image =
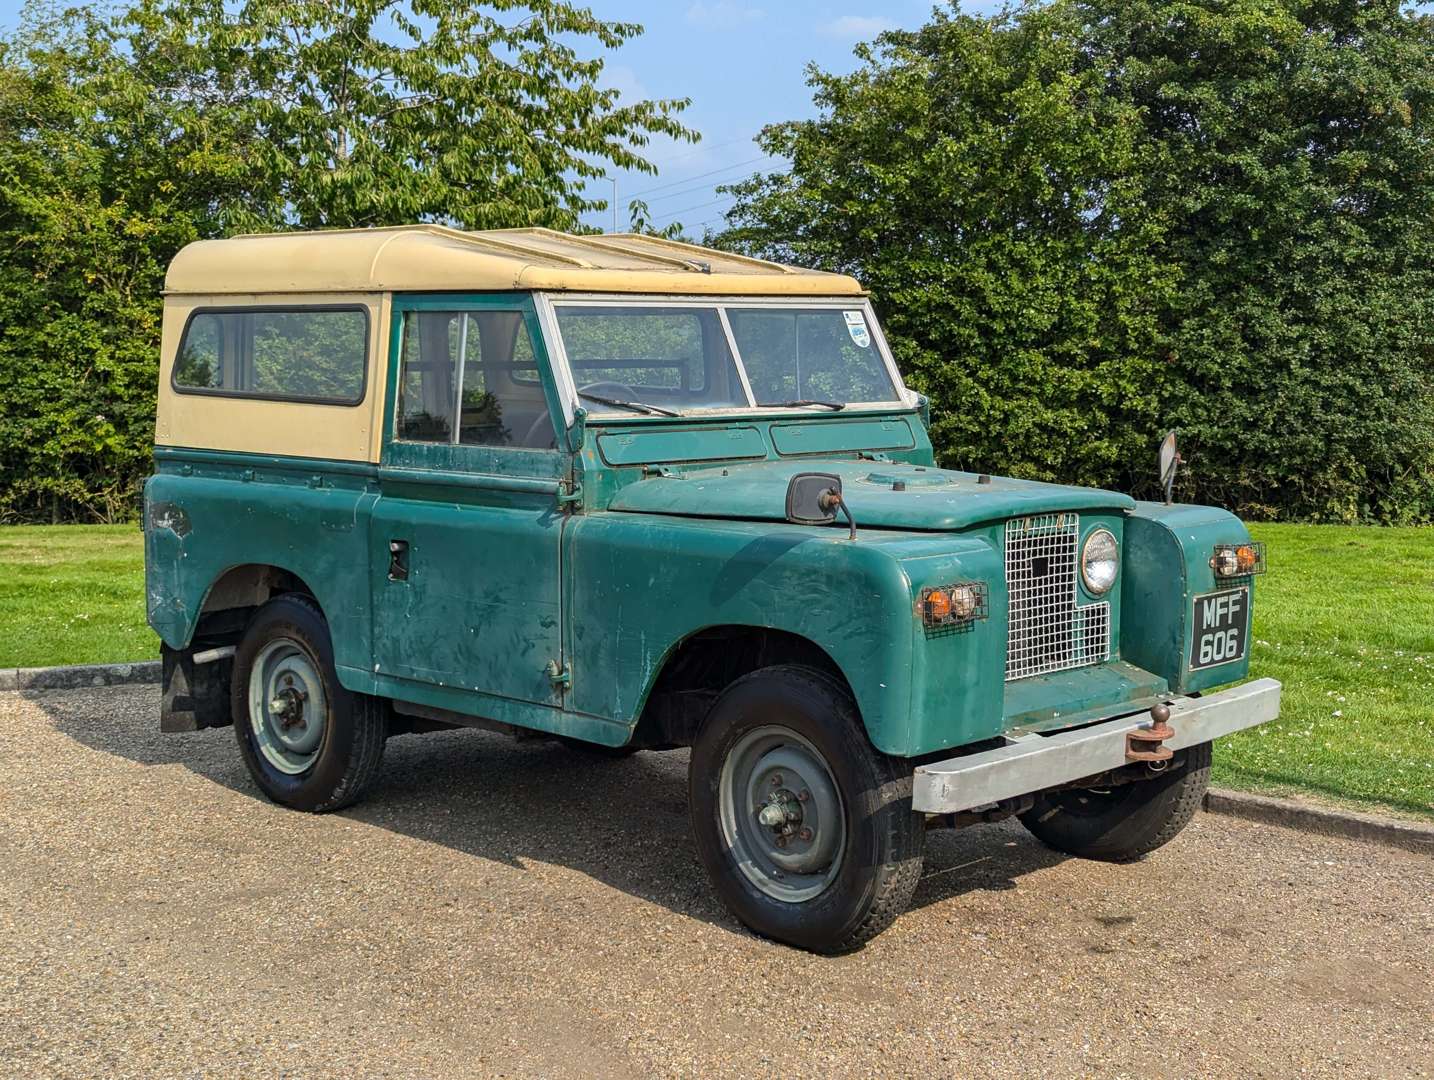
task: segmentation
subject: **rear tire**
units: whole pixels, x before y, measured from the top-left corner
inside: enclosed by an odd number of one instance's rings
[[[314,812],[333,811],[352,804],[362,796],[377,774],[387,734],[387,711],[380,700],[345,690],[337,679],[328,627],[317,605],[305,595],[288,594],[270,600],[253,615],[235,655],[231,693],[233,721],[241,755],[256,784],[273,801],[297,809]]]
[[[762,669],[732,683],[714,704],[692,749],[689,784],[696,847],[718,894],[735,916],[760,935],[819,953],[841,953],[857,949],[888,926],[907,907],[921,873],[925,818],[911,810],[911,764],[873,749],[849,692],[833,676],[816,669],[792,665]]]
[[[1019,819],[1034,836],[1053,849],[1081,857],[1112,862],[1133,862],[1173,839],[1187,825],[1199,809],[1208,786],[1212,744],[1204,743],[1177,752],[1166,771],[1157,777],[1103,789],[1071,789],[1045,794]]]

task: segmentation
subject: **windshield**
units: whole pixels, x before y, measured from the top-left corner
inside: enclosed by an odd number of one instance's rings
[[[747,400],[716,308],[586,306],[558,306],[557,321],[573,379],[585,407],[592,411],[624,411],[612,402],[634,402],[673,410],[746,406]]]
[[[836,410],[850,404],[904,403],[863,308],[807,305],[754,305],[749,301],[707,305],[614,304],[558,301],[554,306],[556,322],[580,404],[592,414],[623,413],[630,415],[760,407],[824,407]]]

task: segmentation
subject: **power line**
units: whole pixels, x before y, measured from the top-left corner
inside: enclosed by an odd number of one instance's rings
[[[693,230],[702,229],[714,224],[721,223],[725,224],[727,220],[725,214],[700,221],[690,225],[684,224],[684,228]]]
[[[753,136],[748,136],[735,139],[713,146],[696,145],[694,148],[683,153],[654,163],[659,168],[676,162],[685,160],[700,153],[711,152],[739,144],[753,141]]]
[[[638,198],[653,192],[665,190],[669,188],[690,184],[695,181],[738,169],[771,159],[774,155],[762,155],[762,156],[714,170],[638,191],[630,194],[628,198]],[[709,185],[698,185],[704,187]],[[671,196],[660,196],[666,198]]]
[[[715,182],[709,180],[678,189],[645,201],[655,203],[670,199],[688,197],[698,192],[709,190],[715,192],[718,187],[729,184],[743,182],[748,174],[742,173],[720,179]]]
[[[718,198],[659,215],[654,216],[654,223],[660,220],[666,220],[686,212],[711,206],[736,198],[730,194]]]

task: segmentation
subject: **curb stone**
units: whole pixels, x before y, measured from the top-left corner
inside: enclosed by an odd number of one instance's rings
[[[1295,801],[1223,789],[1211,789],[1206,794],[1203,807],[1207,812],[1237,817],[1305,832],[1375,843],[1434,856],[1434,825],[1312,805]]]
[[[32,668],[0,668],[0,690],[44,690],[93,688],[129,684],[152,684],[161,681],[161,665],[158,660],[129,663]]]

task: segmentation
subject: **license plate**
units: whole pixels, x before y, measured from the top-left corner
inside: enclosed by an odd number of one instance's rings
[[[1192,670],[1210,667],[1242,659],[1246,652],[1249,621],[1249,589],[1243,587],[1199,595],[1194,598],[1194,628],[1190,664]]]

